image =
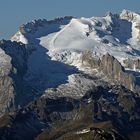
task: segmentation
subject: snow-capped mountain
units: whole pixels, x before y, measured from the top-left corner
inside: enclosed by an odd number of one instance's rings
[[[21,140],[26,138],[27,140],[62,139],[69,136],[69,131],[72,135],[89,134],[87,133],[97,134],[97,137],[105,139],[125,139],[119,133],[126,129],[125,134],[129,137],[128,132],[133,131],[135,136],[135,130],[140,130],[139,124],[140,116],[139,103],[140,97],[140,15],[131,11],[125,10],[118,14],[107,13],[106,16],[100,17],[83,18],[70,17],[58,18],[48,21],[44,19],[35,20],[22,25],[17,32],[7,41],[3,39],[0,43],[0,99],[0,115],[5,115],[0,120],[0,139],[6,139]],[[99,127],[95,128],[90,127],[93,121],[95,124]],[[64,126],[59,129],[60,125]],[[104,127],[107,128],[104,132]]]
[[[48,51],[49,55],[54,56],[56,52],[56,54],[61,53],[65,51],[69,51],[73,52],[78,53],[85,50],[89,50],[95,53],[100,56],[107,52],[112,55],[116,58],[123,64],[123,60],[129,59],[139,59],[140,43],[140,15],[130,11],[124,10],[119,14],[115,14],[109,13],[103,17],[81,18],[76,18],[68,17],[57,19],[53,21],[49,22],[42,20],[34,21],[22,26],[18,32],[13,36],[11,40],[20,41],[25,44],[34,44],[34,40],[38,41],[38,45],[40,45]]]

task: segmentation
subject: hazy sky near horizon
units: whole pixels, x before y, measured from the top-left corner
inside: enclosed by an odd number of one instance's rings
[[[0,0],[0,39],[5,38],[3,39],[8,39],[17,31],[19,26],[34,19],[44,18],[48,19],[52,19],[56,17],[63,16],[70,16],[68,15],[79,17],[85,16],[83,17],[101,16],[105,15],[106,12],[110,11],[114,13],[120,12],[124,9],[132,10],[132,11],[140,13],[140,0]]]

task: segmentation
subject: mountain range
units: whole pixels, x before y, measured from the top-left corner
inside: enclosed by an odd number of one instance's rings
[[[12,36],[10,40],[1,40],[0,43],[0,126],[0,139],[3,140],[88,140],[96,139],[101,140],[137,140],[140,135],[140,47],[140,15],[134,12],[128,10],[124,10],[120,13],[116,14],[108,13],[104,17],[79,18],[68,16],[61,18],[57,18],[53,20],[40,19],[29,22],[20,26],[18,31]]]

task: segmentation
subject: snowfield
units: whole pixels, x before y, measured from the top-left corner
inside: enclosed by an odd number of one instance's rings
[[[127,17],[125,17],[128,11],[124,11],[120,14],[120,18],[114,15],[110,14],[104,17],[93,17],[89,19],[87,18],[75,19],[74,17],[70,22],[70,23],[66,25],[59,31],[39,38],[40,42],[40,45],[48,49],[49,51],[49,55],[53,57],[55,53],[59,54],[65,51],[70,51],[79,54],[79,52],[83,51],[88,50],[95,52],[99,56],[101,56],[107,52],[108,52],[115,57],[123,64],[123,60],[130,58],[134,59],[139,58],[140,45],[138,37],[139,37],[140,29],[135,26],[140,24],[140,16],[134,13],[135,19],[131,21],[124,19]]]

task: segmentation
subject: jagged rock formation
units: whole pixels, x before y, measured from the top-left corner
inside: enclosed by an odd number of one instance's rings
[[[100,67],[101,60],[90,51],[84,51],[82,54],[80,60],[81,58],[81,62],[83,66],[87,67],[96,68]]]
[[[52,140],[75,139],[115,139],[124,140],[129,138],[133,140],[140,131],[140,96],[140,83],[139,81],[140,75],[139,71],[140,67],[139,27],[140,15],[129,11],[124,10],[121,14],[115,14],[109,13],[104,17],[80,18],[64,17],[49,21],[45,20],[36,20],[21,26],[16,34],[12,37],[11,41],[2,40],[0,44],[0,115],[5,115],[0,118],[0,139],[5,140]]]
[[[124,19],[131,21],[135,21],[137,16],[138,15],[130,11],[124,9],[121,14],[120,16],[123,20]]]
[[[18,43],[9,41],[2,40],[0,43],[0,48],[3,53],[4,51],[2,58],[3,56],[4,61],[1,62],[2,66],[0,67],[1,71],[0,90],[1,90],[0,94],[0,115],[1,115],[6,112],[8,112],[14,110],[17,105],[16,103],[18,102],[16,99],[21,92],[22,89],[21,86],[23,84],[22,79],[23,76],[26,71],[27,67],[26,69],[27,54],[26,50],[23,44],[22,45]]]
[[[35,20],[26,24],[23,24],[23,25],[19,27],[19,31],[10,39],[13,41],[21,42],[25,44],[29,44],[30,43],[31,46],[30,46],[30,48],[29,48],[27,49],[31,49],[31,47],[32,46],[33,48],[34,47],[32,43],[33,43],[31,39],[33,39],[32,35],[33,36],[34,34],[37,38],[38,35],[39,37],[41,33],[41,36],[43,32],[44,35],[50,32],[52,32],[59,31],[59,27],[60,25],[64,25],[68,23],[69,23],[69,22],[72,18],[71,16],[67,16],[63,18],[57,18],[53,20],[48,21],[45,19],[43,19]],[[44,31],[38,34],[38,31],[39,29]],[[48,28],[52,28],[52,30],[44,30],[46,28],[46,29]],[[30,40],[29,40],[25,38],[30,38]],[[55,27],[52,27],[53,26]]]
[[[108,54],[107,54],[103,56],[102,59],[101,63],[101,67],[100,69],[107,75],[112,79],[119,82],[127,88],[133,91],[135,91],[135,77],[131,74],[126,73],[124,69],[124,66],[123,68],[117,59],[116,59],[112,56]]]
[[[123,85],[127,88],[133,91],[134,91],[138,90],[136,88],[136,81],[135,76],[131,74],[126,72],[125,69],[118,60],[109,54],[108,53],[101,58],[101,59],[96,56],[95,56],[90,52],[84,52],[81,57],[82,61],[82,63],[84,66],[88,66],[89,67],[98,69],[98,71],[102,72],[110,79],[118,84],[122,84]]]
[[[126,67],[134,70],[140,70],[140,59],[133,60],[131,59],[127,59],[123,61],[125,62],[124,63]]]

